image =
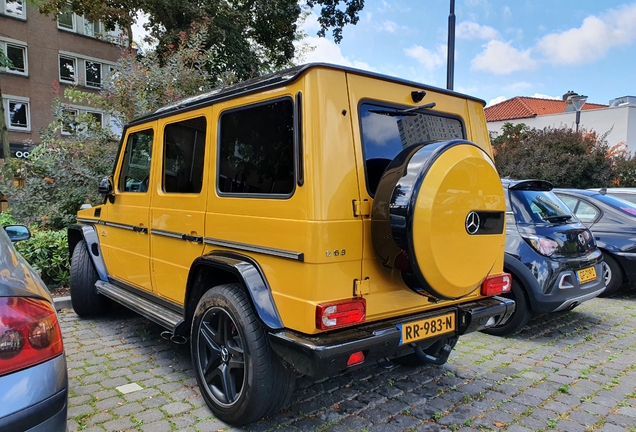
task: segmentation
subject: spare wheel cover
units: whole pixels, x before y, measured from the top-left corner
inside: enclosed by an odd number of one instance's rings
[[[405,281],[410,288],[421,294],[441,299],[460,299],[476,290],[503,254],[505,242],[504,224],[505,218],[505,202],[501,182],[495,167],[488,154],[475,144],[464,140],[424,143],[405,148],[387,167],[379,184],[374,200],[372,218],[372,236],[375,251],[383,266],[395,269],[395,257],[405,253],[411,270],[403,273]]]

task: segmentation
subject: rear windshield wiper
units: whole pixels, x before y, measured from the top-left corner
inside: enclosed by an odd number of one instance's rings
[[[396,110],[392,111],[386,110],[369,110],[368,112],[392,117],[399,116],[414,116],[420,113],[424,113],[421,111],[435,107],[437,103],[433,102],[428,104],[403,110]]]
[[[554,216],[545,216],[541,218],[543,219],[550,222],[564,222],[569,220],[573,217],[572,216],[566,215],[558,215]]]

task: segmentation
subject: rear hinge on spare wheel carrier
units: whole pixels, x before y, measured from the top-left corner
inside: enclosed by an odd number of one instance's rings
[[[353,200],[353,212],[355,217],[362,216],[370,216],[371,212],[371,202],[366,199],[362,201],[357,200]]]
[[[368,277],[363,280],[354,279],[354,296],[356,296],[360,297],[364,295],[368,295],[370,291],[370,281]]]

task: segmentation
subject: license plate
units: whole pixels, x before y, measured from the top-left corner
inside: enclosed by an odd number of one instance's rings
[[[577,278],[580,284],[583,284],[592,281],[596,280],[597,278],[596,272],[594,267],[589,267],[591,268],[588,268],[577,271]]]
[[[414,342],[433,337],[438,335],[455,331],[456,326],[455,319],[455,313],[450,313],[446,314],[408,323],[397,325],[401,333],[400,345]]]

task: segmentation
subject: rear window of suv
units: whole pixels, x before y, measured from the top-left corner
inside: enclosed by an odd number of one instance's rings
[[[415,112],[403,107],[387,106],[371,103],[362,103],[359,108],[359,114],[361,125],[362,142],[364,151],[367,182],[367,188],[370,195],[374,196],[380,179],[386,167],[402,150],[412,145],[424,142],[446,141],[454,139],[465,139],[464,125],[459,118],[420,111]]]
[[[542,223],[560,221],[566,221],[573,217],[570,211],[567,207],[553,192],[547,191],[515,190],[510,191],[511,206],[515,216],[517,223]]]

